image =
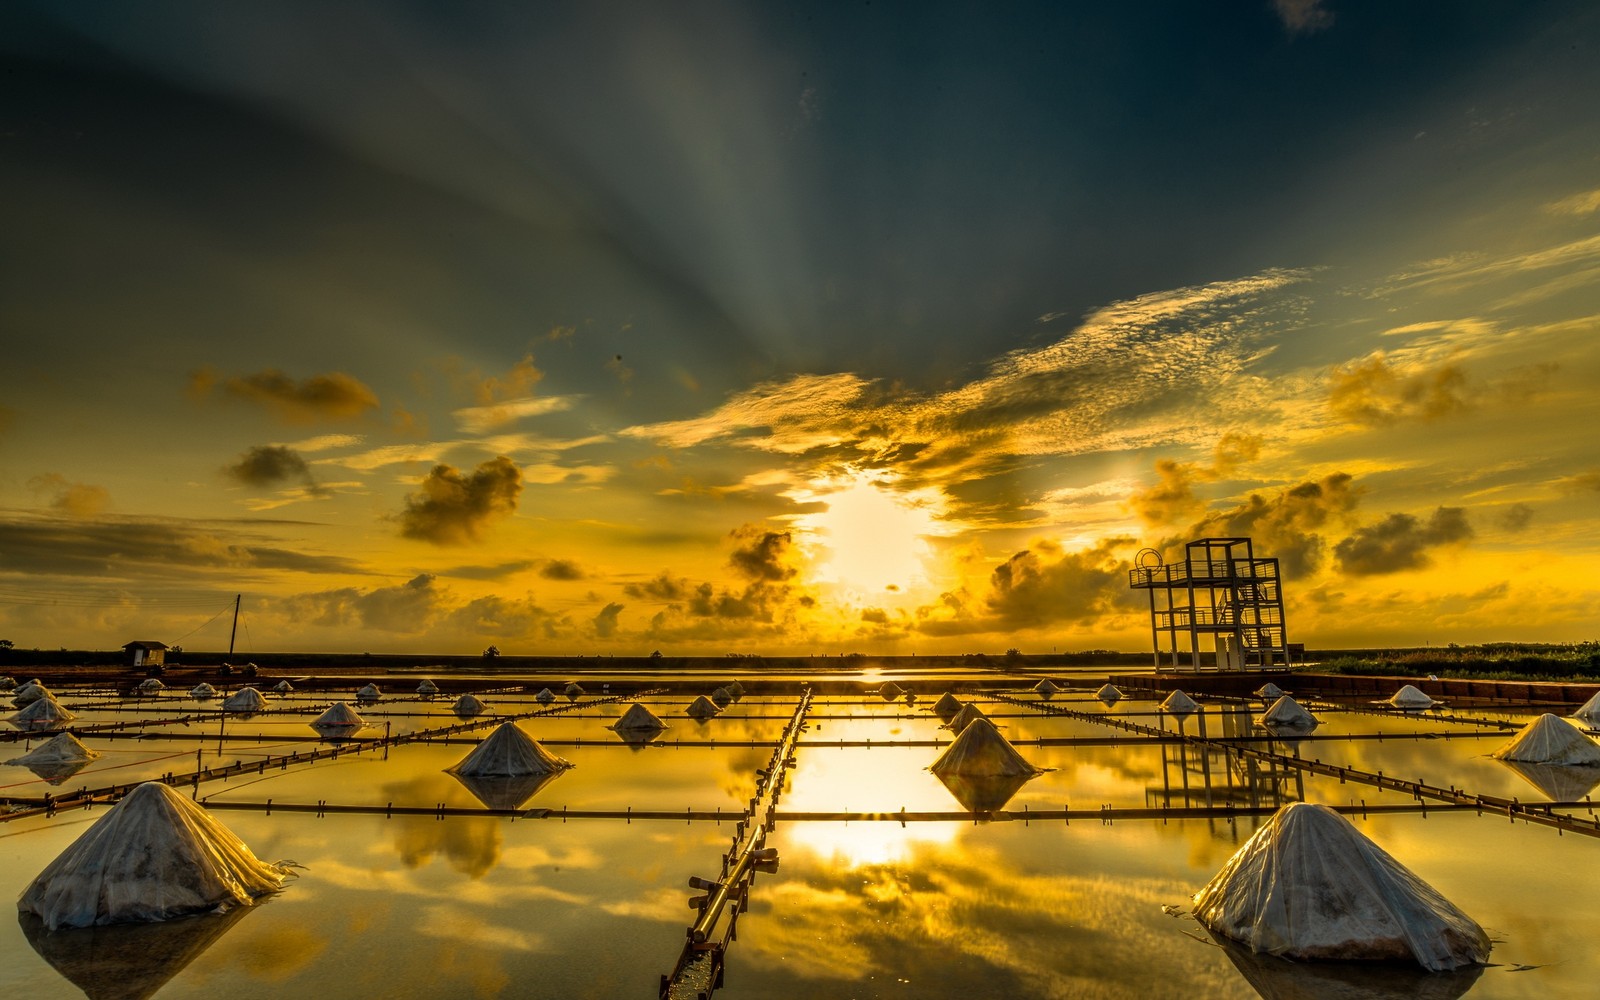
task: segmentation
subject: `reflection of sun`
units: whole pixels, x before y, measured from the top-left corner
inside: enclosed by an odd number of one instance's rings
[[[954,842],[964,825],[958,822],[931,822],[909,823],[903,828],[899,822],[883,820],[852,822],[799,822],[788,824],[785,829],[787,841],[815,855],[833,870],[850,870],[905,861],[929,845],[947,845]]]
[[[827,509],[798,517],[797,525],[815,536],[826,551],[818,566],[818,579],[858,588],[873,595],[893,586],[903,589],[927,581],[925,558],[931,553],[926,539],[946,532],[935,516],[940,508],[939,498],[931,491],[904,493],[888,490],[889,477],[855,472],[845,478],[820,481],[794,495],[797,500],[822,502]]]

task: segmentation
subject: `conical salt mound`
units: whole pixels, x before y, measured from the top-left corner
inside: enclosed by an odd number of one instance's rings
[[[979,716],[970,722],[928,769],[938,776],[955,775],[971,778],[984,777],[1008,777],[1037,774],[1041,771],[1024,759],[987,718]]]
[[[258,712],[263,710],[268,706],[264,697],[256,688],[247,686],[225,699],[222,703],[222,708],[227,711],[236,712]]]
[[[687,715],[697,719],[708,719],[718,714],[719,709],[711,700],[704,696],[699,696],[691,703],[685,711]]]
[[[447,769],[450,773],[466,777],[513,777],[551,773],[574,766],[570,762],[548,751],[513,723],[507,722],[498,727],[454,767]]]
[[[158,694],[166,688],[164,684],[159,678],[152,677],[144,679],[137,687],[137,690],[143,694]]]
[[[1061,688],[1048,678],[1040,681],[1035,685],[1032,690],[1044,698],[1048,698],[1060,692]]]
[[[1096,699],[1108,705],[1112,705],[1122,699],[1123,695],[1121,691],[1113,685],[1107,683],[1097,690],[1095,694]]]
[[[365,721],[348,703],[340,702],[332,705],[319,716],[311,725],[315,726],[342,727],[359,727],[367,725]]]
[[[896,700],[904,693],[902,688],[894,682],[889,681],[883,683],[878,690],[879,695],[886,701],[891,701]]]
[[[20,911],[37,915],[48,929],[155,920],[212,910],[222,905],[250,905],[255,897],[281,889],[288,868],[259,861],[235,835],[194,802],[160,782],[147,782],[135,788],[44,869],[23,892],[17,903]]]
[[[666,728],[666,724],[642,704],[637,702],[632,704],[620,719],[610,727],[616,731],[634,731],[638,732],[659,730]]]
[[[294,687],[287,679],[279,681],[273,688],[273,691],[281,695],[294,692]]]
[[[932,707],[933,712],[946,720],[953,717],[962,709],[962,702],[951,693],[947,691],[938,699]]]
[[[717,687],[710,696],[710,699],[718,709],[725,708],[734,701],[732,695],[725,687]]]
[[[417,686],[417,693],[420,695],[434,695],[439,693],[439,689],[435,682],[430,679],[425,679]]]
[[[1591,724],[1600,724],[1600,693],[1599,691],[1574,713],[1574,717]]]
[[[960,733],[976,719],[988,719],[975,703],[966,703],[947,725],[951,732]]]
[[[1403,709],[1424,709],[1430,707],[1435,703],[1433,698],[1412,685],[1406,684],[1395,693],[1388,701],[1391,706]]]
[[[35,678],[16,688],[13,695],[15,703],[19,708],[51,695],[47,688]]]
[[[1600,746],[1570,723],[1554,715],[1546,713],[1529,723],[1509,742],[1489,755],[1502,760],[1549,764],[1592,766],[1600,765]]]
[[[540,690],[535,696],[535,700],[541,704],[549,704],[554,701],[555,696],[553,692],[547,687]]]
[[[1285,692],[1273,682],[1268,682],[1253,692],[1256,696],[1265,700],[1274,700],[1284,695]]]
[[[71,733],[61,733],[42,743],[24,755],[5,761],[5,763],[27,767],[40,777],[50,782],[59,774],[64,778],[76,773],[93,760],[99,757],[99,753],[86,746]]]
[[[192,688],[189,693],[192,698],[201,700],[215,698],[217,694],[217,689],[207,682],[202,682]]]
[[[464,718],[472,718],[484,713],[488,709],[488,705],[473,694],[467,693],[460,696],[453,704],[452,711],[458,716]]]
[[[1492,946],[1483,929],[1427,884],[1377,846],[1334,810],[1322,805],[1295,802],[1277,811],[1229,860],[1218,873],[1194,898],[1194,917],[1205,926],[1258,952],[1299,960],[1414,960],[1427,969],[1441,971],[1485,962]]]
[[[569,682],[564,689],[565,696],[570,700],[575,700],[580,697],[585,693],[583,687],[576,682]]]
[[[1160,706],[1167,713],[1177,715],[1193,713],[1199,708],[1198,704],[1185,693],[1180,690],[1174,690],[1164,699]]]
[[[1287,695],[1281,695],[1257,720],[1262,726],[1288,728],[1314,728],[1318,723],[1316,718],[1293,698]]]
[[[15,690],[17,686],[15,679],[9,676],[0,676],[0,693],[11,692]]]
[[[381,699],[381,689],[374,683],[370,683],[357,690],[356,697],[358,701],[369,702],[377,701]]]
[[[737,680],[735,680],[724,686],[735,701],[740,700],[746,693],[744,686]]]
[[[60,726],[76,718],[74,714],[64,708],[52,697],[45,697],[32,702],[25,708],[9,717],[9,721],[19,728],[33,730],[46,730]]]

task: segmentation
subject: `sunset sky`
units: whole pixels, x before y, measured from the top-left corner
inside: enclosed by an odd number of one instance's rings
[[[1217,4],[671,3],[20,3],[0,7],[0,258],[0,635],[23,647],[110,648],[136,638],[224,648],[233,594],[244,594],[240,649],[542,654],[908,653],[1149,647],[1148,613],[1126,578],[1138,550],[1239,533],[1284,562],[1289,639],[1316,647],[1600,638],[1600,13],[1592,2],[1403,4],[1286,0]]]

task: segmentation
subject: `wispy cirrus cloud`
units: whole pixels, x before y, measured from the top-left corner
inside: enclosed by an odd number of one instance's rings
[[[510,399],[482,405],[454,410],[452,414],[462,432],[470,434],[484,434],[524,418],[569,410],[584,398],[581,394],[559,396],[527,397]]]

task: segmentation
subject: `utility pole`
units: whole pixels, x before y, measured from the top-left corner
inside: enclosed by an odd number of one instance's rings
[[[235,606],[228,654],[228,661],[231,662],[234,654],[235,642],[237,631],[241,594],[236,594]]]

